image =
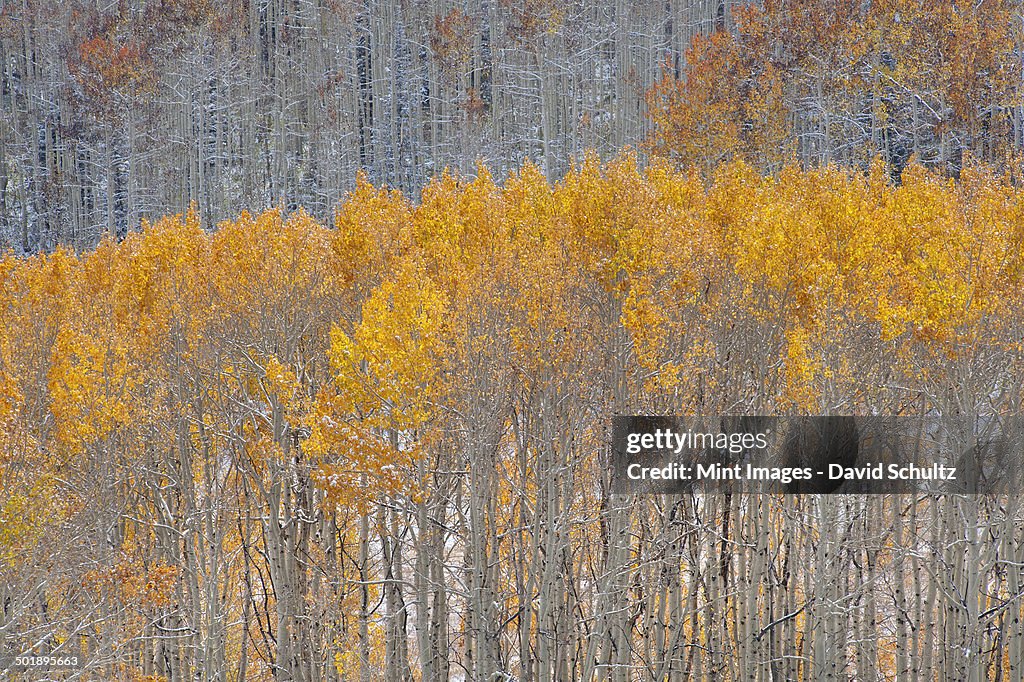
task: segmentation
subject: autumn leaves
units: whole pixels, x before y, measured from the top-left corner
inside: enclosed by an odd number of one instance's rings
[[[458,581],[437,547],[465,540],[466,573],[483,586],[510,584],[523,564],[496,558],[510,550],[544,577],[543,551],[526,547],[561,526],[528,515],[574,518],[563,537],[599,569],[602,525],[594,514],[607,502],[606,421],[611,413],[973,413],[1010,410],[1020,396],[1023,215],[1020,192],[1012,183],[981,168],[967,168],[957,183],[912,165],[897,187],[879,164],[868,174],[787,168],[767,178],[739,161],[723,165],[706,178],[656,161],[643,169],[628,155],[604,165],[591,158],[554,186],[532,165],[498,185],[483,168],[472,182],[443,175],[416,202],[361,181],[327,228],[302,212],[245,214],[206,233],[195,215],[165,218],[118,243],[108,239],[92,252],[0,259],[0,517],[0,553],[12,584],[36,584],[33,566],[57,547],[72,582],[119,613],[106,637],[141,626],[132,599],[174,628],[178,617],[219,619],[220,602],[196,596],[213,585],[241,601],[223,608],[245,616],[264,593],[254,577],[268,570],[278,585],[305,584],[295,575],[338,557],[337,547],[362,547],[332,574],[340,581],[317,599],[349,600],[342,610],[365,658],[377,646],[370,614],[371,536],[397,543],[413,513],[425,534],[414,555],[436,591]],[[496,608],[527,614],[512,595],[487,597],[484,587],[469,591],[461,616],[475,648],[496,641],[481,630]],[[181,573],[137,581],[114,595],[73,567],[95,565],[153,572],[180,565]],[[282,587],[275,634],[295,628],[298,647],[311,603]],[[245,563],[221,574],[195,563],[208,544]],[[71,543],[88,518],[108,535],[92,546]],[[541,611],[521,623],[523,642],[539,636],[533,626],[555,616]],[[82,604],[65,601],[60,616],[77,623]],[[404,560],[388,553],[379,570],[396,572]],[[173,610],[188,593],[196,608],[191,616]],[[402,642],[395,607],[383,621]],[[255,648],[258,627],[241,628]]]
[[[646,93],[647,112],[654,127],[648,142],[653,152],[708,172],[724,162],[742,158],[764,172],[776,172],[789,162],[819,165],[834,163],[866,168],[877,155],[899,171],[913,158],[946,173],[957,173],[969,156],[1000,166],[1020,154],[1020,77],[1014,70],[1022,39],[1014,19],[1017,7],[1001,0],[969,6],[954,0],[888,0],[866,3],[855,0],[771,0],[741,5],[713,34],[695,36],[686,52],[664,63],[662,77]]]
[[[916,166],[894,187],[878,165],[866,177],[830,168],[763,177],[741,162],[725,165],[708,181],[657,162],[642,170],[627,156],[603,167],[591,159],[553,187],[531,166],[499,188],[484,169],[472,183],[445,176],[426,189],[421,205],[363,183],[339,210],[334,230],[317,224],[306,214],[243,216],[210,234],[199,231],[195,217],[167,218],[118,244],[108,242],[82,257],[66,253],[4,261],[3,414],[14,421],[43,409],[53,426],[40,434],[72,452],[150,419],[182,358],[198,363],[197,372],[230,376],[230,390],[263,403],[276,401],[317,454],[379,452],[380,464],[410,445],[382,441],[380,433],[407,432],[416,440],[464,409],[466,401],[492,394],[507,402],[510,382],[580,378],[603,363],[617,335],[627,334],[632,401],[668,400],[679,411],[706,409],[715,386],[735,381],[720,369],[734,357],[737,336],[766,350],[744,381],[761,394],[765,410],[816,409],[824,390],[865,407],[875,399],[855,358],[873,357],[874,370],[892,375],[911,354],[950,359],[973,347],[1016,349],[1013,310],[1020,295],[1024,210],[1014,186],[980,169],[967,169],[957,185]],[[367,463],[349,462],[350,470],[367,470]]]

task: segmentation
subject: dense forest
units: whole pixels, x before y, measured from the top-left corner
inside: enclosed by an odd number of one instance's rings
[[[475,0],[465,4],[439,0],[328,0],[97,2],[3,2],[0,36],[2,91],[0,137],[0,241],[23,251],[50,250],[58,242],[92,246],[104,232],[122,234],[137,227],[140,219],[184,211],[195,202],[207,227],[246,210],[302,207],[325,222],[362,168],[372,181],[414,193],[445,167],[470,173],[480,158],[501,174],[532,158],[554,179],[589,147],[609,154],[644,137],[643,97],[666,51],[681,52],[697,29],[714,27],[718,3],[674,1],[670,4],[562,3],[545,0]]]
[[[615,494],[609,433],[612,415],[926,415],[967,444],[987,418],[1021,415],[1024,388],[1024,191],[1021,187],[1024,5],[998,0],[802,0],[573,3],[560,0],[170,0],[97,3],[0,0],[0,646],[2,678],[158,682],[659,682],[667,680],[1024,680],[1024,514],[1019,495]],[[14,665],[26,653],[76,658],[70,667]]]
[[[553,185],[532,165],[497,185],[483,168],[472,183],[447,176],[426,186],[420,203],[362,181],[326,227],[304,213],[244,215],[205,233],[196,214],[168,218],[78,257],[69,251],[0,261],[0,344],[2,639],[4,647],[78,652],[89,680],[541,680],[1020,679],[1024,666],[1024,514],[1017,496],[612,495],[607,458],[612,414],[940,414],[956,429],[991,414],[1020,414],[1023,376],[1024,195],[1013,185],[981,168],[966,168],[957,184],[919,166],[908,167],[898,188],[880,162],[869,172],[790,169],[766,178],[741,161],[722,166],[709,181],[660,161],[641,170],[629,156],[603,167],[594,158]]]
[[[739,155],[769,171],[792,159],[815,165],[838,162],[865,168],[878,155],[899,170],[911,157],[955,176],[966,154],[1005,166],[1024,149],[1022,122],[1022,6],[1014,0],[766,0],[757,7],[733,0],[683,0],[591,2],[556,0],[119,0],[112,2],[1,0],[0,5],[0,247],[26,253],[51,250],[59,243],[89,248],[105,233],[121,236],[149,220],[196,206],[206,229],[245,210],[303,208],[325,224],[362,169],[372,182],[414,195],[446,167],[469,175],[481,160],[500,178],[530,158],[554,181],[591,149],[609,159],[627,145],[708,167]]]

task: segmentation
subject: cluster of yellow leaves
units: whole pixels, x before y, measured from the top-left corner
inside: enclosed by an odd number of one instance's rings
[[[42,537],[47,526],[53,519],[49,518],[53,504],[51,497],[54,492],[54,486],[48,478],[37,479],[22,472],[14,472],[0,489],[4,493],[0,501],[0,571],[22,559]],[[0,471],[6,477],[9,472],[5,470]]]
[[[236,441],[257,467],[299,444],[314,457],[319,483],[339,499],[356,487],[418,486],[417,462],[435,446],[498,441],[487,425],[503,429],[514,393],[551,407],[567,394],[590,400],[595,420],[614,402],[681,412],[726,408],[756,392],[765,410],[815,409],[839,390],[871,400],[870,378],[856,376],[851,360],[873,351],[907,363],[933,362],[932,380],[945,375],[943,362],[976,348],[1020,350],[1011,312],[1020,305],[1024,212],[1017,187],[979,167],[967,167],[957,184],[912,165],[895,187],[878,164],[866,175],[828,168],[763,176],[739,161],[721,166],[709,177],[658,162],[642,169],[629,154],[603,166],[591,157],[553,186],[531,165],[498,186],[483,167],[472,182],[445,175],[426,189],[419,205],[361,180],[328,229],[303,213],[244,215],[205,234],[195,214],[164,219],[119,243],[108,241],[82,257],[67,253],[0,261],[0,419],[5,437],[58,456],[52,466],[82,452],[120,447],[130,458],[158,433],[173,438],[166,421],[189,395],[193,447],[227,448]]]
[[[51,399],[51,408],[57,427],[57,440],[74,450],[108,436],[114,429],[128,423],[129,411],[124,399],[126,384],[126,358],[109,347],[83,334],[78,334],[68,328],[59,334],[54,350],[54,360],[51,366],[49,392]]]

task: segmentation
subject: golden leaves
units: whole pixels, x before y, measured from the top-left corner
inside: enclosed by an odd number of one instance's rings
[[[449,300],[416,263],[406,261],[395,275],[382,283],[363,305],[361,321],[349,335],[336,326],[330,330],[330,344],[327,353],[334,376],[334,386],[321,390],[308,423],[312,429],[308,447],[325,460],[313,477],[336,499],[360,486],[368,477],[379,491],[397,488],[401,469],[407,471],[419,454],[419,435],[443,402],[446,354],[450,347],[448,318]]]
[[[474,33],[477,29],[475,22],[469,15],[457,9],[452,9],[444,16],[436,15],[433,20],[433,24],[429,40],[431,51],[443,74],[450,81],[456,81],[468,68],[473,54],[474,40]]]
[[[364,304],[362,320],[351,337],[337,328],[332,329],[329,355],[339,389],[357,397],[356,408],[365,415],[387,414],[387,421],[397,428],[413,428],[429,417],[431,392],[437,389],[443,366],[443,354],[446,344],[445,334],[448,303],[443,293],[413,264],[405,264],[395,278],[384,282]]]
[[[305,213],[244,215],[207,235],[194,214],[161,220],[120,243],[107,240],[91,253],[0,260],[0,419],[6,443],[68,454],[114,441],[129,454],[171,430],[167,421],[187,404],[192,427],[181,436],[196,449],[224,450],[237,441],[257,474],[296,447],[311,454],[324,489],[342,491],[376,484],[391,491],[412,481],[422,457],[492,418],[502,426],[510,388],[599,395],[604,382],[625,381],[628,399],[672,409],[701,410],[729,391],[733,402],[756,391],[765,409],[808,409],[841,382],[857,382],[856,360],[865,345],[890,351],[896,363],[910,363],[916,351],[948,356],[970,347],[1011,346],[1024,269],[1024,205],[1010,181],[970,165],[957,184],[912,164],[895,187],[879,163],[864,175],[828,167],[807,172],[788,167],[767,178],[743,161],[722,165],[709,177],[657,161],[643,169],[629,153],[603,166],[592,155],[555,185],[529,164],[499,187],[482,166],[472,182],[446,174],[430,185],[419,205],[360,180],[327,229]]]
[[[709,171],[721,163],[732,159],[742,146],[743,98],[739,72],[741,59],[739,47],[727,32],[719,31],[708,36],[696,35],[685,55],[685,63],[689,65],[685,78],[676,78],[672,62],[664,63],[662,76],[646,93],[647,112],[655,129],[649,143],[656,154]]]
[[[56,436],[58,441],[75,452],[110,435],[115,429],[129,423],[130,403],[126,395],[136,381],[129,375],[127,356],[115,348],[105,346],[89,335],[66,328],[58,335],[49,374],[48,390],[51,397],[50,408],[56,423]]]

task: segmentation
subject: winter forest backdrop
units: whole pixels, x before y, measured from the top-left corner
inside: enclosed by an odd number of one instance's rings
[[[864,168],[876,153],[899,167],[914,153],[923,162],[955,173],[965,152],[997,162],[1021,150],[1021,6],[1015,2],[766,0],[760,13],[735,0],[691,0],[587,2],[559,0],[196,0],[57,2],[3,0],[0,7],[0,244],[25,253],[53,249],[57,243],[89,247],[106,231],[120,236],[140,223],[196,206],[207,228],[244,210],[302,207],[324,222],[363,169],[374,184],[386,184],[413,196],[444,167],[470,174],[480,159],[499,177],[531,158],[554,181],[590,148],[607,158],[628,145],[667,153],[709,166],[743,151],[752,162],[771,170],[790,157],[816,164],[838,161]],[[684,97],[674,81],[697,66]]]
[[[762,3],[378,0],[0,2],[0,678],[156,682],[592,682],[1024,680],[1024,510],[1020,496],[618,495],[610,491],[608,419],[615,413],[929,415],[967,444],[992,416],[1021,414],[1024,384],[1024,192],[1021,188],[1024,5],[1006,0],[766,0]],[[13,655],[29,653],[79,657],[62,670],[11,666]]]

